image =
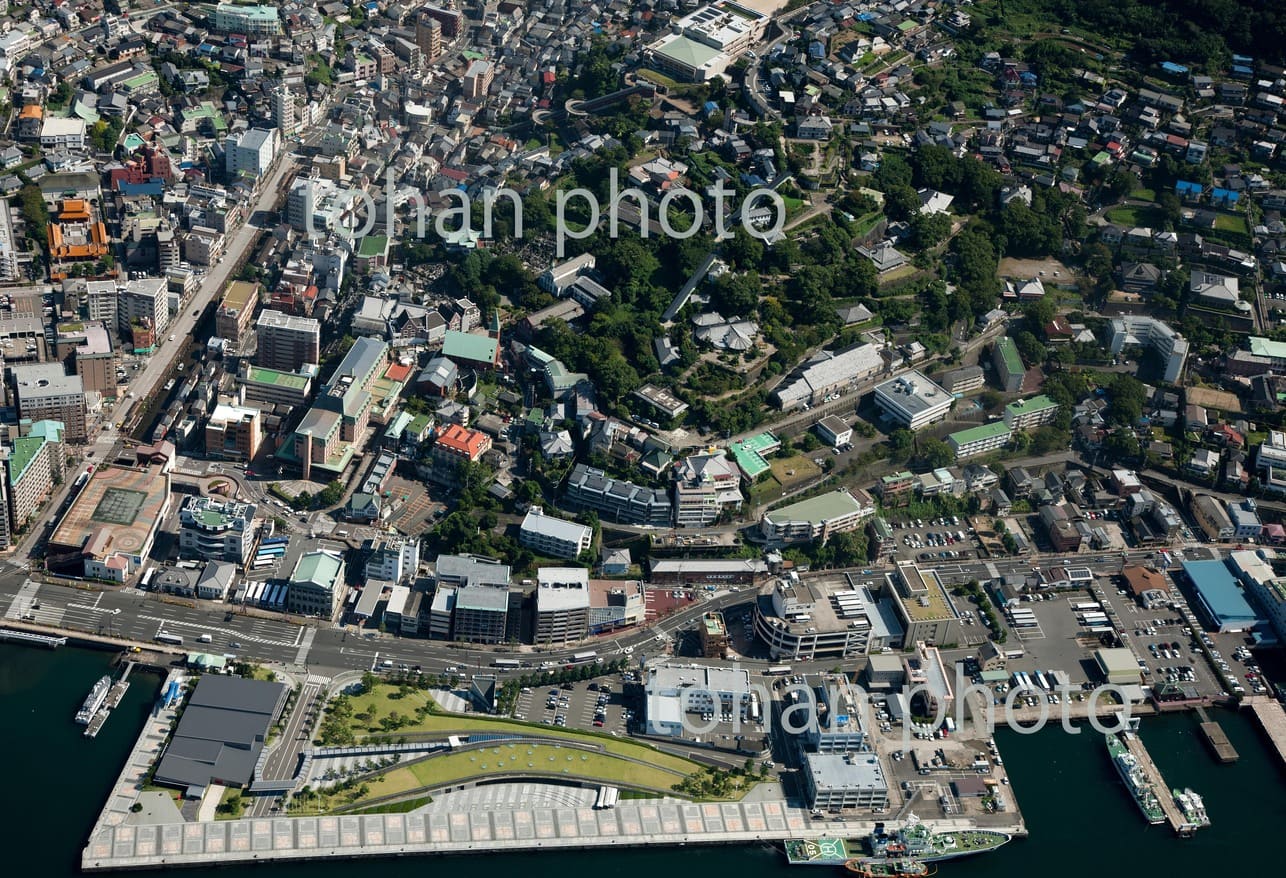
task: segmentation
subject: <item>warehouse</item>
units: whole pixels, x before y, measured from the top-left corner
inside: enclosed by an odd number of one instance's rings
[[[1208,625],[1221,633],[1247,631],[1254,627],[1258,620],[1257,615],[1245,598],[1233,574],[1225,563],[1219,560],[1185,561],[1182,566],[1193,587],[1196,599],[1196,607]]]

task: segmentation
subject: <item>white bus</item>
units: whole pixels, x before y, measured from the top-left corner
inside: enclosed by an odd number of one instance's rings
[[[767,676],[782,676],[790,674],[792,670],[791,666],[781,665],[776,666],[771,666],[762,673]]]
[[[182,645],[183,639],[181,636],[165,632],[160,632],[154,638],[157,642],[175,645]]]
[[[521,662],[513,659],[496,659],[493,663],[493,667],[504,669],[516,669],[521,667]]]
[[[571,656],[571,661],[575,663],[583,663],[597,660],[597,653],[594,651],[577,652]]]

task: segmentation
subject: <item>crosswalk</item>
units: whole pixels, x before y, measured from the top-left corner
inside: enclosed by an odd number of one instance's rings
[[[41,584],[28,579],[22,585],[6,610],[5,618],[14,620],[21,619],[32,613],[32,608],[36,601],[36,595]]]
[[[140,613],[137,618],[158,623],[164,630],[171,631],[181,628],[190,628],[205,633],[222,634],[234,640],[258,643],[266,645],[290,647],[299,646],[306,636],[305,631],[315,631],[284,623],[254,622],[249,627],[249,631],[233,628],[196,622],[190,622]]]

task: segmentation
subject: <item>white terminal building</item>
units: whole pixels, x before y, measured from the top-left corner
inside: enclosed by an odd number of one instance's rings
[[[913,371],[876,385],[874,392],[876,404],[888,420],[898,426],[914,431],[945,418],[950,410],[955,399],[941,387],[919,371]]]
[[[753,619],[755,633],[769,648],[773,659],[807,660],[856,656],[902,644],[904,630],[890,601],[879,602],[867,588],[842,575],[802,578],[793,573],[764,587],[757,596]]]
[[[663,664],[649,667],[644,683],[645,697],[646,734],[667,737],[683,737],[689,727],[701,725],[711,720],[728,721],[735,715],[741,720],[752,720],[755,711],[749,672],[741,668],[710,666],[675,666]]]

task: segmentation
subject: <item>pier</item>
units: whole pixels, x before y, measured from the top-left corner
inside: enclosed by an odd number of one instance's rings
[[[110,689],[100,709],[91,720],[84,733],[85,737],[94,738],[98,734],[113,709],[119,706],[129,688],[128,677],[135,664],[131,662],[126,665],[125,673]]]
[[[7,628],[0,628],[0,641],[7,642],[13,642],[44,646],[51,648],[61,647],[67,643],[67,637],[45,635]]]
[[[1282,762],[1286,765],[1286,710],[1275,700],[1265,697],[1252,697],[1244,700],[1243,704],[1249,707],[1256,717],[1265,734],[1269,739]]]
[[[1129,751],[1137,760],[1155,791],[1156,797],[1168,823],[1176,834],[1186,836],[1195,832],[1196,827],[1185,819],[1174,800],[1171,791],[1141,740],[1136,733],[1128,733],[1121,736]]]
[[[1198,707],[1197,712],[1200,717],[1199,728],[1202,736],[1214,754],[1217,760],[1222,763],[1231,763],[1238,760],[1239,755],[1218,723],[1210,719],[1204,708]]]

